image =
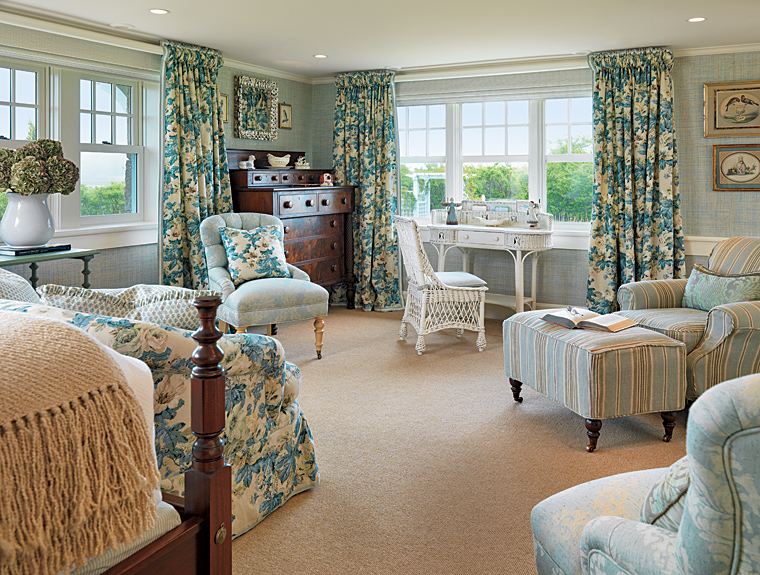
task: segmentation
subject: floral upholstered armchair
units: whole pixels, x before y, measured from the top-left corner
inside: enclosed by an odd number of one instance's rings
[[[301,386],[301,373],[295,365],[286,361],[281,344],[273,338],[254,334],[223,335],[218,344],[224,354],[221,364],[226,376],[226,397],[225,456],[232,469],[232,491],[233,537],[244,533],[296,494],[314,487],[319,480],[312,437],[308,424],[296,400]],[[95,314],[46,305],[23,277],[0,268],[0,305],[0,309],[31,313],[61,320],[79,327],[119,353],[142,360],[151,370],[155,387],[154,399],[156,450],[162,490],[181,496],[184,492],[184,472],[191,463],[193,438],[190,428],[190,399],[191,355],[196,346],[191,337],[192,331],[145,320]],[[77,288],[73,291],[84,299],[76,305],[88,304],[102,314],[103,308],[95,308],[97,299],[82,293]],[[37,289],[50,301],[66,302],[54,299],[63,290],[43,287]],[[142,312],[155,313],[159,308],[143,305]],[[164,296],[155,299],[164,304],[169,300]],[[104,290],[111,296],[115,290]]]
[[[639,326],[654,330],[685,343],[687,350],[687,399],[694,400],[708,389],[723,381],[744,375],[760,372],[760,300],[760,255],[760,237],[735,237],[719,242],[711,251],[706,269],[697,265],[688,279],[654,280],[624,284],[618,291],[619,314],[635,320]]]
[[[747,575],[760,573],[760,457],[760,373],[722,383],[710,389],[695,402],[690,411],[686,445],[687,455],[669,468],[632,472],[601,479],[571,488],[542,501],[532,511],[531,518],[538,575],[624,574],[633,575]]]

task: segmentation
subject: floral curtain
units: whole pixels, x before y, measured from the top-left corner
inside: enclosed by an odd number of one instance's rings
[[[164,284],[203,290],[207,285],[207,271],[199,234],[199,225],[207,216],[232,211],[232,203],[217,77],[218,71],[223,62],[220,54],[213,50],[165,41],[163,58],[165,107],[164,172],[162,201],[162,272]]]
[[[683,277],[685,265],[684,242],[678,186],[676,142],[673,121],[672,53],[667,49],[648,48],[616,52],[590,54],[589,62],[594,72],[593,104],[594,178],[587,306],[598,313],[608,313],[616,309],[616,292],[621,284],[634,281]]]
[[[354,272],[357,282],[354,305],[368,311],[373,310],[384,311],[402,308],[397,270],[398,246],[392,224],[396,198],[397,161],[394,80],[395,74],[389,70],[341,74],[336,79],[336,95],[333,158],[334,175],[338,184],[356,186],[356,208],[353,217],[354,245]]]

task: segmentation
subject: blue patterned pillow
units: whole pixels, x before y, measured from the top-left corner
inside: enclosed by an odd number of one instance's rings
[[[719,305],[748,301],[760,300],[760,272],[756,273],[736,275],[722,275],[712,271],[697,263],[689,277],[684,293],[682,306],[707,311]]]
[[[237,286],[249,280],[274,277],[290,277],[284,254],[282,231],[275,226],[265,226],[249,230],[221,227],[219,231],[227,254],[228,267],[233,283]]]
[[[668,468],[657,482],[653,485],[645,499],[641,511],[641,517],[642,521],[674,532],[678,531],[685,507],[685,497],[690,485],[689,462],[688,456],[684,456]]]

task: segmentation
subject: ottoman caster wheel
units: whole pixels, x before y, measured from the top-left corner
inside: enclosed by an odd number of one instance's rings
[[[585,426],[587,430],[587,435],[589,439],[589,443],[586,447],[586,451],[590,453],[596,450],[597,442],[600,435],[600,430],[602,427],[602,421],[597,419],[585,419]]]

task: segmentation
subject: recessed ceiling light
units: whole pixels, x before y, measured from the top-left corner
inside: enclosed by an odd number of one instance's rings
[[[688,22],[694,23],[698,22],[702,22],[706,20],[706,18],[702,17],[693,17],[695,18],[690,18],[689,17]]]
[[[117,29],[124,30],[130,30],[135,28],[135,26],[130,24],[122,23],[112,23],[114,24],[110,24],[110,27]]]
[[[164,9],[152,9],[150,11],[152,14],[163,15],[171,13],[168,10]]]
[[[323,59],[327,58],[327,55],[321,54],[316,54],[315,53],[314,58]]]

